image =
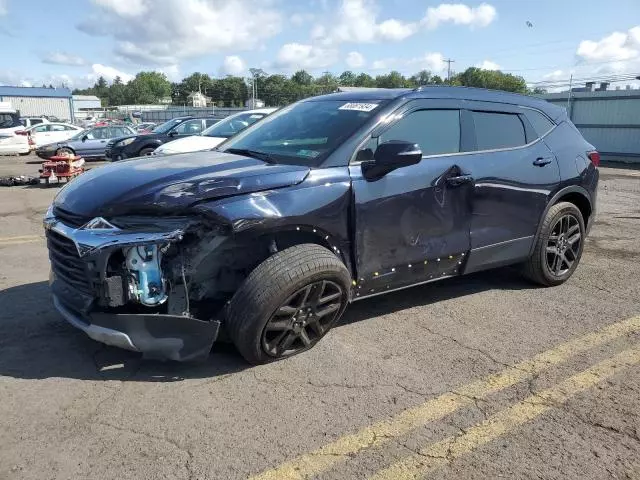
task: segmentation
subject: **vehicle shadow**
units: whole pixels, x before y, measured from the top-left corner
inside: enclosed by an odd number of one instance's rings
[[[54,309],[51,304],[47,282],[38,282],[14,287],[0,291],[0,309],[2,316],[0,322],[0,376],[24,379],[69,378],[85,380],[108,380],[160,382],[173,382],[197,378],[209,378],[233,373],[251,368],[229,343],[219,342],[215,344],[207,361],[200,363],[161,362],[143,359],[140,354],[106,346],[89,339],[84,333],[67,324]],[[506,289],[511,290],[537,288],[520,278],[517,273],[509,269],[499,269],[412,288],[357,302],[351,305],[336,328],[391,313],[444,300],[458,298],[492,289]]]

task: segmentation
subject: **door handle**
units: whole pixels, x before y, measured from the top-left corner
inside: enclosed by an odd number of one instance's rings
[[[459,186],[466,183],[470,183],[474,181],[474,178],[470,175],[462,175],[458,176],[447,177],[446,182],[451,186]]]
[[[540,166],[544,166],[552,162],[552,159],[547,157],[546,158],[540,157],[533,161],[533,165]]]

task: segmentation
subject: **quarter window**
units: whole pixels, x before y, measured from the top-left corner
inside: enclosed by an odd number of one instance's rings
[[[41,125],[37,127],[33,128],[33,131],[37,133],[42,133],[50,130],[49,126],[45,124],[46,125]]]
[[[66,129],[67,128],[63,125],[51,125],[50,127],[50,131],[65,131]]]
[[[549,120],[546,116],[539,112],[535,110],[526,110],[526,116],[534,129],[539,138],[544,135],[556,125]]]
[[[488,150],[508,148],[521,146],[527,144],[526,139],[524,126],[518,115],[514,114],[491,112],[484,112],[472,111],[472,116],[475,128],[477,146],[477,150]]]
[[[419,144],[423,155],[434,155],[460,152],[460,110],[420,110],[408,114],[380,135],[378,143],[394,140],[400,140]]]

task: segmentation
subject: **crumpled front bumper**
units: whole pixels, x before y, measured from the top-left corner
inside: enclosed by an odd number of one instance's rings
[[[158,314],[121,314],[96,312],[83,315],[68,306],[54,292],[53,302],[56,309],[73,326],[82,330],[91,338],[99,342],[124,349],[143,353],[145,358],[181,361],[197,361],[206,359],[219,332],[220,322],[216,320],[204,321],[190,317]]]

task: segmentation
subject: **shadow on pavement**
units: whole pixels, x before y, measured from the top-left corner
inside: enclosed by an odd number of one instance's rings
[[[82,332],[69,325],[57,313],[51,304],[47,282],[39,282],[10,288],[0,291],[0,375],[22,379],[69,378],[88,380],[108,380],[160,382],[172,382],[195,378],[209,378],[234,373],[251,367],[242,358],[231,344],[219,342],[215,344],[208,360],[202,363],[161,362],[142,359],[140,354],[106,346],[93,341]],[[517,272],[509,269],[499,269],[412,288],[354,303],[349,308],[336,328],[375,317],[448,299],[452,299],[493,289],[519,290],[535,287],[521,279]]]

